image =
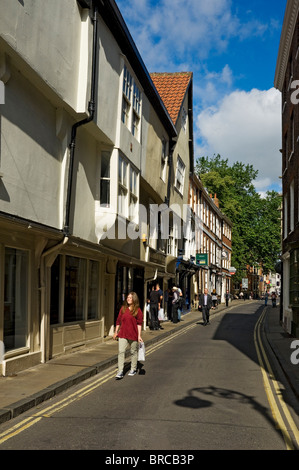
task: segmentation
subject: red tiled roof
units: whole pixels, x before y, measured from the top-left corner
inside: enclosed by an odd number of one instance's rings
[[[192,79],[192,72],[177,72],[175,73],[151,73],[150,75],[153,82],[169,114],[174,124],[176,123],[181,106],[191,79]]]

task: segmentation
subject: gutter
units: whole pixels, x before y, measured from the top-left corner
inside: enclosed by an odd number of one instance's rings
[[[95,98],[96,82],[97,60],[97,17],[98,9],[96,4],[96,0],[93,0],[93,20],[92,18],[93,26],[93,43],[92,68],[91,89],[91,93],[90,100],[88,106],[88,110],[89,116],[81,121],[75,123],[72,127],[70,147],[70,157],[68,177],[68,182],[66,202],[65,221],[63,231],[65,236],[70,236],[70,212],[72,192],[73,179],[74,175],[73,174],[74,158],[75,154],[76,142],[77,129],[82,126],[85,125],[93,120],[95,112]]]

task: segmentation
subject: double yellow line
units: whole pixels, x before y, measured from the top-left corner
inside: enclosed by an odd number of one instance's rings
[[[99,387],[109,380],[115,377],[115,370],[113,370],[93,381],[92,383],[82,387],[77,391],[56,403],[42,410],[23,420],[19,423],[0,434],[0,445],[34,425],[44,418],[50,418],[55,413],[66,407],[73,402],[79,400]],[[171,335],[147,348],[146,353],[146,357],[160,348],[166,343],[195,327],[195,323]]]
[[[299,449],[299,432],[297,427],[282,396],[282,391],[274,375],[261,340],[261,330],[266,313],[266,307],[255,326],[254,335],[254,342],[263,378],[264,386],[271,410],[276,426],[282,433],[286,446],[287,450],[294,450]],[[294,435],[292,439],[290,432]]]
[[[255,326],[254,335],[254,342],[263,378],[264,386],[271,410],[276,426],[281,432],[288,450],[293,450],[299,447],[299,431],[283,399],[281,389],[274,375],[262,343],[261,335],[261,331],[266,312],[265,308],[263,312]],[[49,418],[55,413],[63,409],[73,402],[82,398],[102,385],[109,380],[115,377],[115,369],[102,376],[63,399],[58,402],[23,420],[19,423],[0,434],[0,445],[9,439],[19,434],[32,426],[38,422],[43,418]],[[146,357],[161,348],[165,344],[179,336],[186,333],[195,327],[195,323],[171,335],[147,348],[146,353]],[[290,432],[294,435],[292,439]]]

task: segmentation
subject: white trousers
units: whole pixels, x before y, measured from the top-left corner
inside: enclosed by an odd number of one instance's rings
[[[119,343],[118,362],[118,372],[123,372],[125,359],[125,352],[129,344],[131,347],[130,351],[131,353],[131,367],[132,371],[137,369],[138,351],[138,341],[129,340],[124,338],[119,338],[118,343]]]

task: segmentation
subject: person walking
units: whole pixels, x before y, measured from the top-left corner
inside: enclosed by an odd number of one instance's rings
[[[265,306],[267,306],[268,299],[269,295],[268,297],[268,292],[266,292],[265,297]]]
[[[227,290],[225,295],[226,307],[228,307],[230,296],[229,291]]]
[[[178,314],[179,302],[180,298],[178,289],[175,285],[172,289],[173,293],[172,300],[172,322],[174,323],[178,323]]]
[[[182,291],[178,286],[177,290],[179,297],[177,313],[179,323],[182,319],[182,315],[184,300]]]
[[[161,296],[159,291],[160,289],[158,283],[155,290],[154,287],[150,293],[149,299],[150,303],[150,318],[151,316],[150,325],[150,329],[153,330],[159,330],[159,326],[158,313],[160,306]]]
[[[158,328],[159,330],[163,330],[164,328],[162,327],[161,320],[159,318],[159,312],[162,308],[163,314],[164,317],[163,299],[163,290],[161,289],[159,284],[157,282],[156,287],[156,291],[158,291],[159,297],[158,317]]]
[[[139,298],[135,292],[130,292],[127,297],[127,298],[119,312],[116,323],[116,328],[113,337],[114,340],[118,339],[119,344],[118,359],[118,372],[115,379],[122,379],[124,375],[124,368],[125,352],[128,345],[130,345],[131,351],[131,369],[128,375],[133,376],[137,374],[138,351],[138,345],[143,342],[141,335],[143,316],[139,303]]]
[[[210,310],[212,306],[212,299],[211,295],[208,294],[208,290],[209,289],[205,288],[204,293],[200,295],[198,308],[202,310],[202,314],[204,323],[204,327],[205,326],[210,324],[209,320]]]
[[[272,303],[272,307],[275,308],[276,306],[276,294],[274,291],[271,296]]]
[[[215,288],[212,293],[212,297],[213,307],[211,308],[216,309],[217,307],[217,299],[218,301],[217,296]]]

